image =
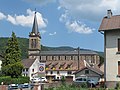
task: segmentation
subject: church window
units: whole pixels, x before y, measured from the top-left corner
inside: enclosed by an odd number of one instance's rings
[[[33,48],[33,39],[31,39],[31,48]]]
[[[33,44],[34,48],[36,48],[36,39],[34,39]]]

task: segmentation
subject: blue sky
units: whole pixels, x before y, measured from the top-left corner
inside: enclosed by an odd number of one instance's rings
[[[37,12],[37,17],[39,26],[39,30],[41,34],[42,39],[41,40],[42,45],[53,47],[65,46],[78,47],[82,48],[95,50],[99,51],[103,51],[104,47],[104,41],[103,35],[98,32],[99,27],[103,17],[107,15],[107,10],[110,9],[112,10],[113,14],[119,14],[120,7],[119,6],[120,1],[118,0],[92,0],[92,3],[91,0],[0,0],[0,37],[10,37],[13,30],[15,32],[17,37],[21,37],[28,38],[29,32],[31,32],[34,15],[35,7]]]

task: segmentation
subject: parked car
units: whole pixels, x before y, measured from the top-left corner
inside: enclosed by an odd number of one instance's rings
[[[95,86],[99,83],[98,82],[92,79],[88,80],[87,79],[88,84],[94,86]]]
[[[19,88],[19,85],[17,84],[11,84],[9,85],[8,86],[8,90],[14,90]]]
[[[87,78],[81,77],[77,78],[73,81],[76,83],[82,83],[87,82]]]
[[[42,80],[39,78],[33,78],[32,80],[31,78],[31,83],[38,83]]]
[[[43,81],[47,82],[47,81],[46,77],[42,77],[41,76],[40,81],[44,82]]]
[[[34,87],[32,85],[28,83],[23,83],[25,84],[21,84],[20,83],[19,88],[23,89],[21,88],[30,88],[30,89]]]

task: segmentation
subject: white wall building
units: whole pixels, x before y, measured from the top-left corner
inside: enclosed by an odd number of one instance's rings
[[[106,84],[107,87],[113,88],[115,87],[117,82],[120,81],[120,15],[117,15],[113,16],[111,10],[108,10],[108,12],[107,16],[104,17],[100,26],[99,31],[102,33],[104,33],[104,46],[105,58],[105,62],[104,64],[105,68],[104,72]]]

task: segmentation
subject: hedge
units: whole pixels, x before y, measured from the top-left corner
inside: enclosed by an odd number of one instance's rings
[[[0,85],[2,81],[4,84],[4,85],[15,84],[30,83],[29,82],[29,77],[24,77],[12,78],[9,76],[2,76],[4,77],[0,77]]]

